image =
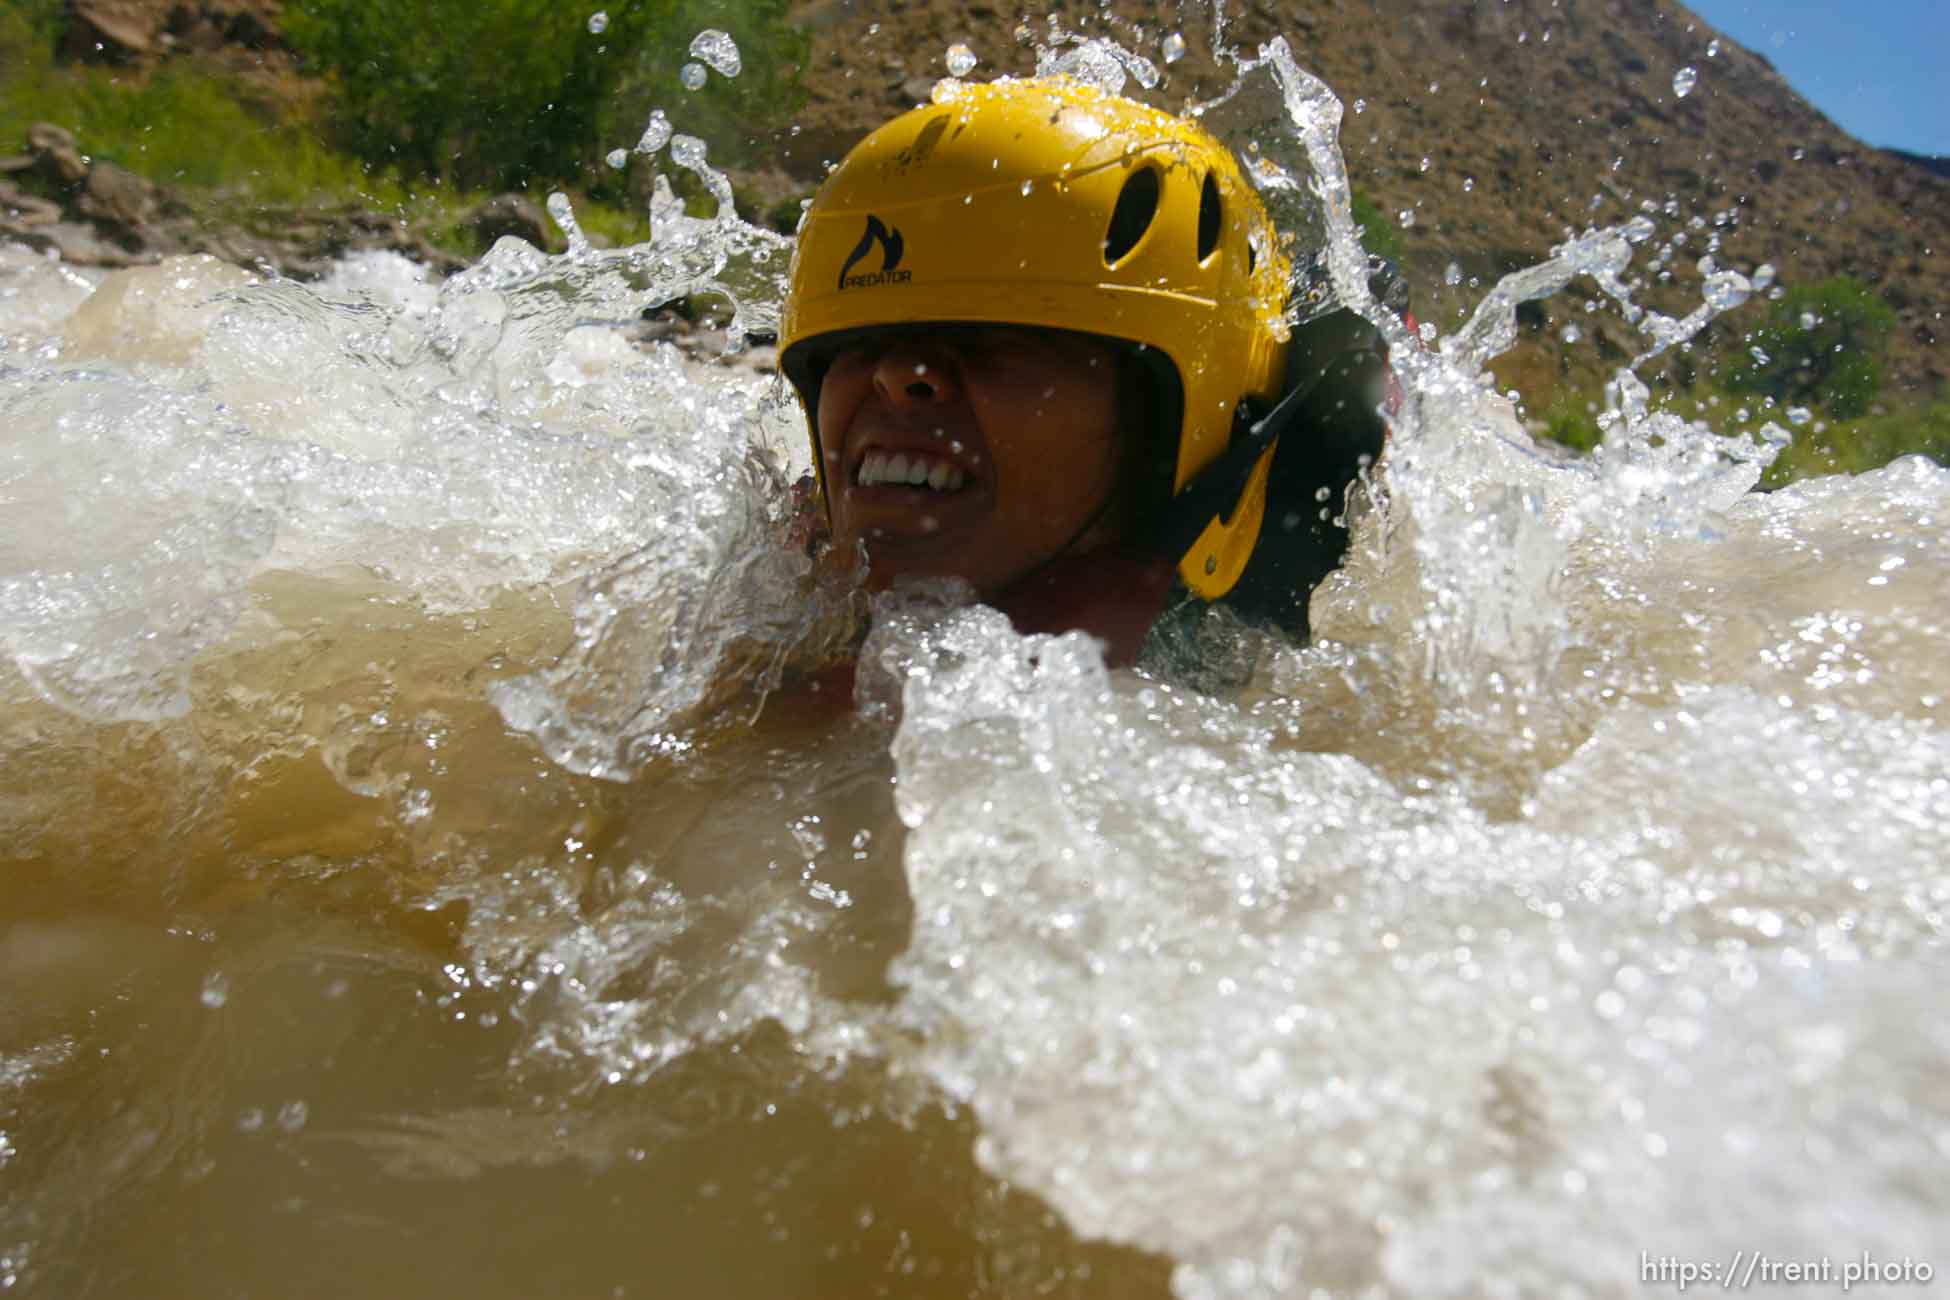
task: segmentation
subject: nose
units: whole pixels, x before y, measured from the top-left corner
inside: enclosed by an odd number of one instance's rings
[[[947,349],[924,340],[897,338],[886,346],[875,361],[872,376],[875,391],[893,407],[922,407],[948,404],[957,393],[954,358]]]

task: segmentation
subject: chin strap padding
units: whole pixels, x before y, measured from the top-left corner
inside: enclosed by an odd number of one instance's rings
[[[1183,557],[1213,520],[1231,515],[1257,462],[1284,434],[1303,425],[1322,423],[1322,406],[1342,407],[1362,401],[1363,380],[1384,370],[1386,351],[1373,327],[1342,310],[1297,332],[1289,351],[1288,388],[1270,408],[1245,400],[1235,410],[1233,435],[1225,451],[1173,497],[1149,535],[1148,548],[1175,561]],[[1350,422],[1379,422],[1372,410],[1346,410]],[[1336,397],[1332,403],[1315,399]]]
[[[1234,429],[1226,450],[1173,497],[1146,539],[1146,548],[1176,562],[1184,556],[1213,521],[1231,515],[1257,462],[1295,421],[1316,389],[1327,377],[1325,370],[1307,377],[1300,386],[1288,391],[1268,410],[1248,401],[1241,402],[1234,412]]]

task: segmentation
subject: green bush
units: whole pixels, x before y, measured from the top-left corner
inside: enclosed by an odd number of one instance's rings
[[[599,34],[589,31],[589,18],[602,1],[570,6],[557,0],[426,0],[410,5],[376,5],[370,0],[295,0],[286,11],[287,35],[309,69],[329,76],[333,89],[332,129],[342,143],[370,164],[473,188],[510,189],[572,183],[597,193],[619,190],[622,183],[599,161],[609,149],[634,145],[651,107],[664,104],[680,130],[704,136],[718,153],[744,145],[738,126],[796,107],[798,76],[810,39],[784,24],[785,0],[619,0],[606,6],[607,26]],[[736,80],[713,75],[701,91],[686,91],[677,78],[693,36],[706,26],[728,31],[737,42],[746,67]]]
[[[1924,454],[1944,466],[1950,466],[1950,400],[1940,400],[1931,404],[1914,406],[1856,420],[1825,423],[1818,431],[1812,427],[1795,430],[1793,441],[1771,467],[1764,482],[1769,486],[1780,486],[1795,479],[1829,473],[1858,473],[1877,468],[1903,455]]]
[[[63,0],[8,0],[8,4],[0,8],[0,72],[10,81],[24,69],[45,64],[51,60],[53,45],[59,33],[63,10]]]
[[[1363,246],[1371,253],[1399,262],[1402,256],[1399,228],[1379,207],[1368,194],[1358,188],[1352,191],[1351,200],[1352,214],[1355,225],[1360,229]]]
[[[1882,384],[1882,349],[1897,320],[1893,311],[1866,283],[1845,276],[1790,288],[1774,304],[1766,323],[1748,339],[1752,350],[1727,370],[1723,379],[1729,391],[1771,397],[1783,405],[1817,408],[1842,421],[1866,414]]]
[[[1568,394],[1558,398],[1543,413],[1544,437],[1577,451],[1590,451],[1602,442],[1603,436],[1592,408],[1595,403],[1580,395]]]

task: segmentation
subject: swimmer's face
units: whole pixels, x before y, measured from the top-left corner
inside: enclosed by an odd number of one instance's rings
[[[838,354],[820,389],[818,418],[836,542],[847,551],[864,541],[869,563],[868,585],[879,590],[900,576],[958,576],[991,598],[1066,549],[1087,549],[1108,529],[1105,509],[1118,477],[1117,358],[1109,345],[1085,336],[1019,328],[942,327],[901,331]]]

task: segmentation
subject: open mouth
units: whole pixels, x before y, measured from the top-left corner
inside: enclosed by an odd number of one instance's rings
[[[945,495],[962,491],[968,482],[967,472],[947,458],[916,451],[891,453],[877,449],[868,449],[862,458],[854,474],[854,484],[864,487],[890,485],[924,487]]]

